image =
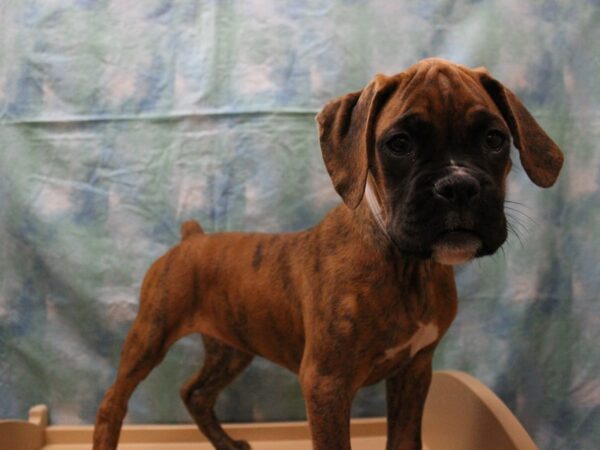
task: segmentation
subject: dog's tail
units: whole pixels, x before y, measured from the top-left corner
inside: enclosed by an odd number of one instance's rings
[[[181,225],[181,239],[184,240],[195,234],[204,234],[204,231],[198,222],[194,220],[188,220]]]

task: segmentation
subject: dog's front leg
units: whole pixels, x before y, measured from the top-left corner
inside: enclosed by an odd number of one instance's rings
[[[354,393],[350,385],[350,380],[337,374],[327,373],[319,365],[312,365],[307,366],[303,365],[300,372],[300,381],[306,406],[314,450],[350,450],[350,410]]]
[[[433,349],[427,349],[418,353],[408,364],[405,368],[386,380],[387,414],[388,423],[387,442],[387,450],[422,450],[421,429],[424,405],[431,381]]]

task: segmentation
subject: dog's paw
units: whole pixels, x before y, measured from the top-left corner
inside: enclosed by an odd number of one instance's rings
[[[231,443],[231,445],[217,447],[217,450],[252,450],[251,446],[250,445],[247,441],[241,440],[236,440]]]
[[[234,442],[235,445],[234,450],[252,450],[251,446],[250,445],[247,441],[243,440],[239,440]]]

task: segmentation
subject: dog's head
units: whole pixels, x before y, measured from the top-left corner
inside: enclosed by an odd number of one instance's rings
[[[511,167],[510,153],[511,139],[519,151],[521,162],[530,179],[540,187],[549,187],[555,182],[564,160],[561,151],[542,129],[516,96],[482,69],[474,70],[439,59],[427,59],[392,77],[379,75],[363,90],[340,97],[327,104],[317,116],[322,151],[325,163],[336,190],[349,208],[354,209],[366,198],[376,215],[381,214],[380,223],[397,248],[406,253],[434,259],[444,264],[454,264],[494,253],[507,239],[507,225],[504,213],[505,179]]]

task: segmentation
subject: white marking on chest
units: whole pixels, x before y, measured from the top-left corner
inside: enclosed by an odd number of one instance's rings
[[[411,336],[409,340],[397,346],[387,349],[384,353],[385,359],[393,359],[406,349],[410,349],[410,356],[411,358],[422,349],[435,342],[439,336],[439,330],[437,325],[433,323],[424,324],[420,322],[415,333]]]

